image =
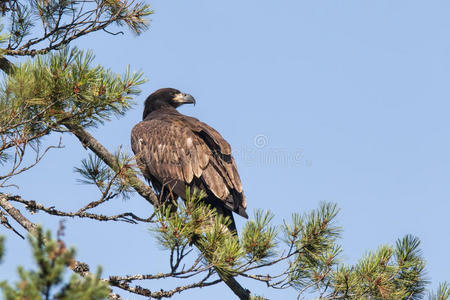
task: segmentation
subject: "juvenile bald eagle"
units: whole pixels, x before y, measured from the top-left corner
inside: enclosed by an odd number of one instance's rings
[[[186,199],[186,186],[190,187],[192,191],[196,189],[205,191],[207,196],[204,200],[213,207],[215,207],[218,213],[231,218],[230,230],[236,230],[232,211],[248,219],[246,211],[246,202],[237,168],[231,153],[231,147],[218,132],[211,127],[195,118],[184,115],[178,112],[176,108],[183,104],[190,103],[195,104],[195,100],[192,96],[171,88],[164,88],[154,92],[146,99],[143,115],[143,120],[133,127],[131,134],[131,144],[133,152],[137,155],[137,162],[144,176],[163,197],[172,197]]]

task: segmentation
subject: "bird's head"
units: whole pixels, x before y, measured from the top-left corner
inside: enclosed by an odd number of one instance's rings
[[[195,100],[190,94],[183,93],[176,89],[170,88],[162,88],[154,92],[146,98],[145,105],[143,115],[143,119],[145,119],[147,115],[156,110],[166,108],[176,108],[183,104],[191,103],[195,105]]]

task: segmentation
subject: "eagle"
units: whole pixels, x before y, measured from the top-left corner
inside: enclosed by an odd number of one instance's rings
[[[145,101],[143,115],[143,120],[134,126],[131,133],[131,146],[136,158],[137,163],[144,176],[165,201],[175,201],[179,197],[186,201],[186,188],[189,187],[191,191],[198,190],[204,191],[206,195],[203,201],[216,209],[217,213],[230,218],[231,222],[229,229],[236,233],[236,228],[232,212],[236,213],[244,218],[248,218],[246,211],[246,199],[244,195],[242,185],[229,143],[213,128],[195,118],[181,114],[176,108],[184,104],[195,104],[195,99],[190,95],[173,88],[163,88],[152,93]]]

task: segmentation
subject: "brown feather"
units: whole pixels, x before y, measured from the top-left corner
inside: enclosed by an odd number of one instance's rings
[[[151,181],[158,180],[153,186],[166,186],[183,199],[186,198],[184,185],[189,185],[204,189],[216,197],[226,208],[246,217],[246,202],[241,183],[234,159],[231,155],[231,147],[216,130],[204,123],[194,118],[183,115],[174,110],[169,113],[152,113],[143,121],[133,127],[131,135],[131,144],[133,152],[137,155],[137,162],[145,177]]]

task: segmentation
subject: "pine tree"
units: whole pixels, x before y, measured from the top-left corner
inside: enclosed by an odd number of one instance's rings
[[[37,270],[26,270],[21,265],[18,270],[20,280],[12,287],[7,281],[0,282],[0,288],[3,292],[3,298],[7,300],[24,299],[67,299],[87,299],[91,300],[100,299],[105,299],[111,291],[108,283],[100,279],[101,269],[100,267],[95,275],[91,274],[83,277],[77,274],[72,274],[69,280],[63,283],[64,272],[75,263],[74,256],[76,251],[72,248],[67,249],[65,244],[61,239],[64,227],[61,222],[57,240],[53,240],[50,232],[48,231],[44,234],[40,226],[36,232],[36,236],[29,235],[29,242],[32,248],[34,260],[37,266]],[[0,247],[0,254],[4,252]],[[0,243],[3,245],[3,238]]]
[[[23,199],[20,195],[0,194],[0,221],[5,228],[21,235],[8,221],[12,218],[29,233],[29,239],[37,269],[31,271],[19,266],[18,272],[20,281],[14,285],[1,281],[0,286],[5,299],[122,299],[110,287],[138,295],[161,299],[190,289],[211,286],[223,282],[241,299],[265,299],[255,291],[249,291],[237,281],[240,276],[265,283],[268,287],[277,289],[294,288],[300,296],[313,295],[320,299],[423,299],[426,295],[425,263],[420,252],[420,240],[409,235],[399,239],[395,245],[386,245],[367,254],[354,265],[343,264],[339,242],[341,229],[335,224],[339,210],[335,204],[325,203],[309,213],[295,214],[281,225],[273,224],[272,212],[259,210],[245,225],[238,238],[224,229],[229,221],[218,216],[215,211],[202,202],[203,192],[197,191],[185,202],[180,202],[176,211],[169,205],[159,205],[158,197],[149,186],[140,180],[133,158],[120,148],[113,154],[94,138],[86,129],[102,125],[113,117],[124,114],[133,106],[133,97],[139,94],[139,85],[145,81],[142,73],[126,70],[123,75],[115,74],[102,66],[94,65],[94,53],[71,47],[71,42],[82,36],[102,30],[108,34],[110,29],[125,26],[138,35],[147,29],[152,10],[144,2],[115,0],[93,1],[14,0],[0,3],[1,16],[10,20],[0,36],[0,68],[6,75],[0,89],[0,162],[2,169],[0,176],[0,188],[14,185],[14,177],[33,168],[54,148],[61,148],[61,143],[43,149],[41,141],[45,136],[61,132],[71,133],[93,153],[76,168],[83,183],[96,185],[100,197],[74,212],[58,210],[56,205],[47,207],[35,201]],[[101,277],[101,269],[93,275],[86,264],[75,260],[74,248],[67,248],[61,238],[62,228],[57,235],[57,241],[25,217],[23,212],[12,204],[23,203],[28,211],[45,213],[57,217],[69,216],[96,220],[147,224],[160,246],[166,249],[169,257],[169,272],[149,274]],[[154,214],[145,219],[128,212],[111,216],[93,213],[91,209],[117,197],[129,197],[135,192],[155,207]],[[137,280],[151,281],[156,279],[183,280],[187,283],[168,290],[151,290],[133,283]],[[442,283],[436,293],[429,294],[428,299],[448,299],[450,295],[448,283]],[[11,63],[10,57],[25,56],[23,62]],[[67,281],[64,275],[66,268],[75,272]],[[4,248],[4,239],[0,238],[0,258]],[[275,265],[280,266],[281,272],[276,273],[270,268]]]

